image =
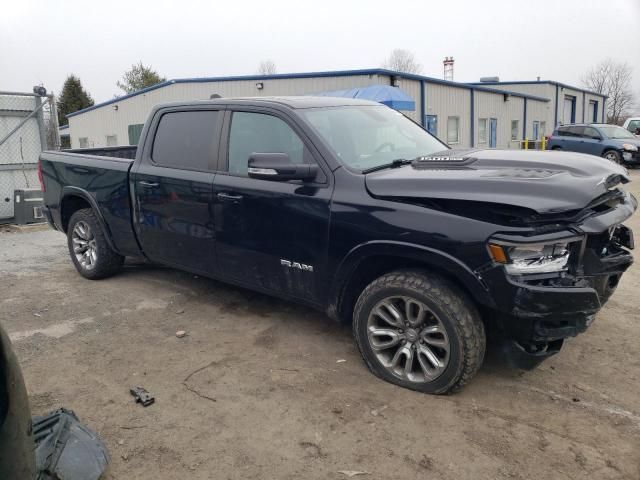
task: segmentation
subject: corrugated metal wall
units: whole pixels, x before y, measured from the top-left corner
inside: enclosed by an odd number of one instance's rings
[[[459,117],[459,142],[450,144],[454,147],[469,147],[471,143],[471,139],[470,135],[471,129],[470,119],[471,113],[471,94],[469,89],[431,83],[427,83],[425,87],[426,107],[426,115],[437,115],[437,135],[442,141],[447,142],[447,129],[448,117]]]
[[[603,118],[603,103],[604,99],[598,95],[588,94],[584,94],[584,102],[585,112],[583,121],[587,123],[602,123],[606,122],[606,118]],[[594,119],[592,110],[593,104],[590,109],[590,101],[597,102],[596,107],[596,116]]]
[[[506,149],[507,148],[519,148],[519,142],[522,138],[523,130],[524,104],[524,99],[520,97],[509,96],[505,102],[505,95],[479,91],[476,91],[475,98],[476,105],[475,110],[476,121],[475,130],[476,146],[488,146],[488,139],[486,144],[478,144],[478,119],[483,118],[489,119],[493,118],[497,119],[496,148]],[[516,140],[511,141],[511,121],[518,121],[518,128]],[[487,138],[489,135],[489,127],[487,127]]]
[[[324,76],[302,78],[259,80],[238,80],[177,83],[145,93],[69,118],[72,147],[80,147],[80,138],[87,138],[86,147],[106,147],[107,136],[116,136],[118,145],[129,145],[129,127],[144,123],[151,109],[159,103],[208,99],[214,94],[226,97],[301,95],[379,84],[389,85],[391,81],[388,75],[366,75]],[[524,132],[529,139],[534,137],[533,122],[539,122],[539,136],[551,133],[554,128],[556,85],[544,83],[488,85],[499,90],[509,90],[551,99],[551,103],[527,99],[526,133],[524,131],[524,101],[523,97],[511,96],[506,102],[503,94],[475,90],[474,97],[473,144],[478,145],[478,118],[497,118],[497,148],[518,148]],[[457,143],[451,143],[455,147],[468,147],[472,146],[471,90],[463,86],[445,85],[426,79],[425,84],[425,115],[437,115],[437,136],[447,143],[448,117],[459,117],[459,134]],[[583,97],[588,110],[589,100],[598,99],[599,117],[601,121],[602,99],[567,88],[563,90],[558,87],[558,121],[562,119],[564,94],[576,95],[576,121],[582,121],[583,109]],[[421,80],[399,78],[399,87],[416,101],[416,111],[403,113],[421,124]],[[518,141],[511,141],[511,120],[518,120]],[[259,81],[263,86],[262,90],[257,88]]]
[[[117,135],[117,145],[128,145],[128,126],[144,123],[150,110],[157,104],[174,101],[202,100],[209,99],[212,94],[218,94],[224,97],[302,95],[379,84],[389,85],[390,81],[389,76],[375,75],[355,75],[352,76],[322,77],[287,79],[260,80],[264,87],[260,91],[256,86],[258,80],[239,80],[215,82],[178,83],[154,90],[69,118],[72,148],[80,148],[79,139],[83,137],[88,139],[87,147],[99,147],[106,146],[106,136]],[[400,86],[419,102],[419,81],[402,79]],[[419,105],[416,112],[405,112],[415,120],[419,122]]]
[[[547,134],[552,132],[556,119],[556,104],[557,106],[557,124],[563,123],[565,104],[565,96],[570,96],[575,97],[575,122],[593,122],[593,118],[589,116],[589,100],[593,100],[598,102],[598,113],[597,122],[606,122],[602,114],[602,106],[605,101],[603,96],[586,93],[567,87],[557,86],[558,94],[556,98],[556,85],[547,83],[511,84],[490,84],[486,86],[503,90],[507,90],[550,99],[550,107],[546,111],[546,117],[542,120],[548,123]],[[583,104],[587,111],[583,116]]]
[[[544,102],[527,99],[527,123],[526,138],[530,139],[534,139],[534,129],[533,125],[535,121],[539,122],[539,132],[538,139],[542,138],[542,136],[551,134],[554,128],[553,121],[554,112],[553,102]]]

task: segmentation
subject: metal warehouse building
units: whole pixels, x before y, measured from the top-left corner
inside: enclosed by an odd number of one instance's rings
[[[150,110],[156,105],[164,102],[208,99],[215,95],[223,97],[245,97],[324,94],[331,92],[380,85],[397,87],[413,100],[414,108],[402,112],[453,147],[519,148],[523,139],[535,140],[551,132],[565,106],[562,99],[572,97],[572,119],[577,119],[584,115],[586,102],[596,101],[596,111],[604,107],[605,97],[554,82],[531,82],[466,84],[382,69],[210,78],[194,78],[170,80],[125,96],[113,99],[68,115],[71,144],[72,148],[83,148],[137,144],[143,125]]]

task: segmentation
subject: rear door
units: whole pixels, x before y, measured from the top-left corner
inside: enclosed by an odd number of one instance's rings
[[[230,280],[258,289],[296,297],[318,304],[326,287],[321,280],[326,278],[328,235],[332,186],[331,173],[303,131],[284,113],[267,109],[230,107],[226,117],[221,150],[221,167],[214,181],[216,252],[222,274]],[[315,181],[306,183],[298,180],[280,182],[249,178],[247,174],[248,159],[251,153],[287,153],[291,161],[297,163],[317,163],[321,170]]]
[[[143,148],[142,157],[132,175],[132,183],[135,199],[134,226],[143,251],[148,258],[154,261],[212,274],[215,270],[214,223],[212,195],[213,182],[224,110],[197,108],[161,110],[155,115]]]
[[[568,129],[569,136],[567,138],[565,142],[565,149],[571,151],[584,153],[585,149],[584,140],[584,126],[569,126]]]
[[[580,152],[600,156],[602,152],[602,138],[599,132],[593,127],[585,126],[583,130],[581,141]]]

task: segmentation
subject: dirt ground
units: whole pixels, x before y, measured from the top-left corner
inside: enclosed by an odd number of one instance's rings
[[[426,478],[431,479],[582,479],[640,479],[640,307],[637,288],[640,283],[640,265],[634,265],[588,332],[567,342],[561,353],[529,373],[505,368],[491,352],[478,376],[459,394],[443,397],[423,395],[387,384],[369,373],[360,358],[348,328],[335,325],[319,312],[174,270],[130,263],[122,275],[96,283],[82,279],[69,261],[64,235],[48,230],[27,233],[0,233],[0,320],[11,335],[26,378],[33,413],[44,413],[61,406],[72,409],[106,440],[113,459],[106,479],[146,479],[349,478],[339,471],[362,471],[362,479]],[[156,404],[146,408],[135,404],[127,389],[139,383],[156,396]],[[640,172],[636,171],[630,188],[640,199]],[[629,222],[640,238],[640,213]],[[176,330],[186,330],[188,336],[176,339]]]

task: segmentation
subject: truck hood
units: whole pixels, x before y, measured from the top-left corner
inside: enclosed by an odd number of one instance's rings
[[[605,159],[590,155],[565,152],[505,150],[447,150],[423,158],[403,167],[386,169],[367,174],[365,180],[368,191],[375,197],[406,199],[412,198],[474,201],[516,206],[534,210],[538,213],[557,213],[584,208],[593,200],[621,183],[627,183],[630,179],[626,169]]]

